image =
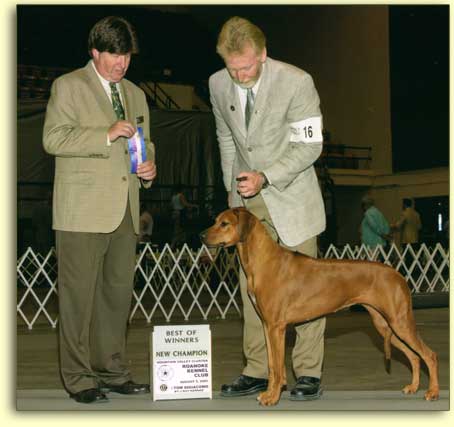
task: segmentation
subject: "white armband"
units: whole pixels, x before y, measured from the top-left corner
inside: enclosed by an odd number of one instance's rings
[[[317,117],[312,117],[298,122],[294,122],[290,124],[290,129],[291,133],[290,142],[313,143],[318,143],[323,142],[322,129],[322,120],[321,115]]]

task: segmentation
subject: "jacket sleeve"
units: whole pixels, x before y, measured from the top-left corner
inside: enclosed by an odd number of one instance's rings
[[[51,95],[48,103],[43,132],[43,145],[46,152],[54,156],[65,157],[108,158],[110,154],[110,149],[107,145],[106,140],[106,136],[109,129],[105,126],[85,126],[80,123],[79,112],[80,106],[77,99],[77,88],[65,80],[60,78],[53,83],[51,90]]]
[[[216,99],[213,81],[210,77],[209,83],[210,93],[210,98],[212,106],[212,110],[215,118],[217,139],[219,145],[221,160],[221,165],[223,173],[223,179],[226,190],[229,192],[231,191],[233,165],[236,154],[236,149],[232,134],[230,129],[223,118],[223,117]]]
[[[289,107],[286,118],[286,122],[292,132],[292,136],[288,142],[288,147],[280,157],[270,166],[263,170],[272,185],[282,192],[300,173],[312,166],[319,157],[322,151],[322,118],[319,105],[320,103],[319,97],[313,82],[312,78],[309,74],[304,73],[299,80]],[[309,129],[309,133],[303,134],[308,130],[303,128],[304,123],[316,123],[318,127],[313,135],[312,132],[316,129]]]

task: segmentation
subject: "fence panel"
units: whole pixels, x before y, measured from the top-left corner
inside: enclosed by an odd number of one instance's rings
[[[360,260],[379,261],[391,266],[401,273],[408,283],[412,293],[417,294],[422,293],[449,292],[449,250],[445,249],[439,242],[434,248],[428,247],[423,243],[416,249],[411,245],[406,245],[400,248],[393,244],[386,250],[381,246],[371,249],[365,245],[357,246],[346,245],[340,249],[331,244],[323,257],[328,258]]]
[[[146,244],[141,247],[137,257],[133,295],[129,322],[144,320],[149,323],[154,319],[162,317],[168,322],[177,318],[189,319],[202,317],[205,321],[213,316],[225,319],[227,315],[241,316],[239,283],[239,261],[235,248],[221,249],[214,252],[203,246],[195,251],[186,245],[176,251],[166,244],[162,249],[150,244]],[[339,248],[332,245],[320,257],[327,258],[380,261],[392,266],[405,277],[413,294],[423,294],[439,292],[449,292],[449,252],[438,243],[433,249],[423,244],[416,249],[409,245],[401,249],[393,245],[386,250],[379,246],[373,250],[364,246],[352,246],[348,245]],[[55,328],[58,321],[58,306],[57,265],[55,249],[51,249],[45,257],[29,248],[17,261],[17,310],[18,320],[24,322],[30,330],[36,323],[46,323]]]

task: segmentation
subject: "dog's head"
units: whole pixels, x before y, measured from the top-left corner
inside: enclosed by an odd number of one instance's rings
[[[244,208],[233,208],[222,212],[217,217],[214,225],[204,231],[200,235],[203,243],[209,246],[219,246],[228,247],[245,241],[256,220],[254,216]]]

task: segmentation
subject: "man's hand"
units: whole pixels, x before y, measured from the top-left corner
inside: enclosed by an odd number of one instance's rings
[[[157,173],[156,166],[154,162],[150,160],[147,160],[137,166],[137,176],[143,179],[148,181],[152,180],[156,177]]]
[[[256,195],[261,190],[264,183],[264,179],[262,175],[257,172],[253,171],[251,172],[242,172],[237,176],[236,180],[238,181],[237,188],[239,194],[243,197],[251,197]]]
[[[119,137],[123,137],[130,138],[133,136],[136,131],[135,127],[129,122],[124,120],[119,120],[110,127],[108,131],[108,137],[110,142],[116,141]]]

